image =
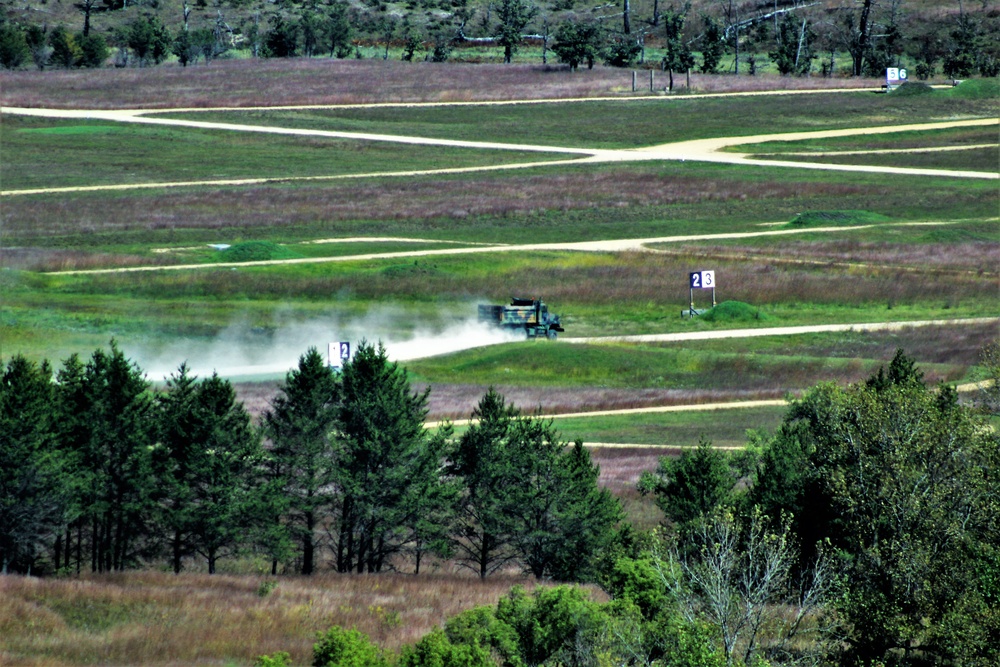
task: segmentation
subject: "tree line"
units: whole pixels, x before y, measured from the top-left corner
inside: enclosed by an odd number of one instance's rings
[[[165,559],[176,573],[197,558],[214,574],[218,560],[248,553],[270,560],[272,573],[287,570],[309,575],[327,564],[338,572],[370,573],[411,566],[417,574],[426,555],[452,558],[484,577],[506,566],[521,567],[540,578],[588,579],[596,555],[612,540],[623,513],[617,500],[597,485],[598,470],[580,442],[567,447],[547,420],[521,414],[492,389],[483,396],[468,430],[455,439],[448,424],[433,432],[424,428],[428,393],[413,393],[404,370],[388,360],[384,348],[363,343],[339,373],[330,368],[314,348],[302,356],[257,425],[237,398],[230,382],[215,375],[198,380],[183,363],[161,391],[153,388],[139,368],[113,342],[109,350],[96,350],[86,362],[72,355],[58,371],[16,355],[2,366],[0,396],[0,570],[34,574],[118,571]]]
[[[86,0],[78,4],[84,27],[79,33],[62,24],[50,29],[23,19],[0,17],[0,65],[7,67],[102,67],[111,57],[117,66],[158,64],[173,55],[182,66],[223,56],[233,49],[243,49],[255,57],[361,57],[360,45],[382,45],[381,57],[389,58],[390,46],[400,50],[402,60],[448,61],[457,47],[484,45],[503,47],[503,62],[511,62],[520,47],[528,41],[542,45],[542,63],[548,63],[549,52],[572,69],[600,61],[616,67],[657,66],[671,73],[718,73],[726,61],[731,72],[753,75],[768,62],[782,75],[835,74],[838,54],[851,60],[839,68],[855,76],[882,76],[887,67],[911,64],[915,75],[924,80],[941,72],[948,77],[995,76],[1000,72],[1000,22],[984,1],[981,7],[965,7],[960,0],[945,13],[925,16],[909,9],[905,0],[867,0],[834,8],[803,0],[747,4],[728,0],[700,3],[696,13],[690,1],[665,7],[655,0],[640,13],[629,0],[596,8],[578,8],[573,0],[562,0],[544,9],[528,0],[504,0],[473,6],[465,0],[410,2],[400,17],[379,0],[353,5],[343,1],[263,4],[234,0],[219,5],[214,16],[204,16],[199,27],[190,25],[191,4],[183,2],[182,20],[164,24],[164,11],[152,12],[141,4]],[[132,17],[101,33],[91,28],[91,14],[128,11]],[[646,57],[646,47],[659,49],[651,63]]]
[[[314,349],[302,356],[259,423],[254,424],[225,379],[194,379],[183,364],[162,390],[154,390],[114,343],[85,362],[71,356],[58,372],[16,356],[3,365],[0,402],[0,553],[4,572],[107,572],[167,560],[177,572],[194,557],[208,562],[249,552],[271,560],[272,570],[310,573],[325,565],[340,572],[369,573],[404,567],[416,573],[427,555],[453,559],[482,578],[509,565],[551,580],[597,582],[611,600],[596,603],[585,589],[561,587],[512,592],[494,607],[471,609],[392,658],[355,631],[334,628],[318,637],[314,665],[365,666],[598,664],[601,660],[640,665],[891,664],[995,665],[1000,655],[1000,436],[988,422],[997,409],[997,385],[985,387],[980,407],[962,404],[949,386],[928,387],[914,362],[900,350],[888,365],[855,386],[818,385],[794,402],[775,433],[749,432],[747,448],[731,455],[703,443],[643,474],[638,491],[651,495],[665,516],[662,528],[646,533],[628,525],[618,501],[597,485],[598,470],[581,443],[563,444],[549,421],[522,414],[491,388],[482,398],[465,433],[424,429],[427,393],[413,393],[401,368],[387,360],[384,349],[364,344],[337,375]],[[995,378],[1000,367],[995,343],[984,350],[983,367]],[[260,665],[287,665],[287,655],[261,656]]]
[[[317,635],[312,665],[334,667],[522,667],[526,665],[670,665],[676,667],[714,667],[821,664],[860,666],[995,665],[1000,659],[1000,439],[979,410],[961,405],[952,389],[927,387],[913,361],[900,351],[888,366],[854,386],[819,385],[793,403],[775,434],[751,433],[746,451],[729,455],[704,443],[644,474],[639,490],[652,495],[668,519],[663,529],[648,533],[627,530],[601,555],[597,581],[610,600],[597,602],[586,589],[568,586],[535,589],[531,594],[517,587],[495,605],[465,611],[397,654],[384,653],[357,630],[335,627]],[[259,657],[258,667],[282,667],[291,663],[286,652]],[[995,344],[983,360],[995,367]]]

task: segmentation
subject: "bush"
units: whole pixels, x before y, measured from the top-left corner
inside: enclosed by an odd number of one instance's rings
[[[319,633],[318,640],[314,646],[313,667],[387,667],[387,662],[381,653],[378,647],[372,644],[367,636],[355,629],[346,630],[335,625],[325,633]]]
[[[415,646],[404,648],[397,667],[495,667],[495,663],[488,650],[476,642],[459,645],[453,644],[442,629],[438,628],[423,637]]]
[[[254,662],[254,667],[288,667],[292,664],[290,654],[286,652],[280,651],[270,655],[262,655],[257,657]]]

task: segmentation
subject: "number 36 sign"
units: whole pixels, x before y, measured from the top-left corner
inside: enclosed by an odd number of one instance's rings
[[[710,289],[715,287],[715,278],[714,271],[699,271],[689,273],[689,284],[691,289],[705,288]]]

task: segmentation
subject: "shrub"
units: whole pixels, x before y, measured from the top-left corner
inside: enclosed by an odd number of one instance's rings
[[[453,644],[442,629],[437,628],[424,637],[412,647],[405,647],[398,663],[398,667],[494,667],[496,663],[491,657],[489,651],[476,642],[459,645]]]
[[[325,633],[319,633],[316,644],[314,644],[313,667],[387,667],[387,662],[381,653],[378,647],[372,644],[367,636],[355,629],[346,630],[335,625]]]
[[[280,651],[270,655],[262,655],[257,657],[254,662],[254,667],[290,667],[292,663],[290,654],[286,652]]]

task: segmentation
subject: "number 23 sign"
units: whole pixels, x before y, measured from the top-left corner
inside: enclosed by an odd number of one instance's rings
[[[710,289],[715,287],[715,278],[714,271],[699,271],[689,273],[689,284],[691,289],[706,288]]]

